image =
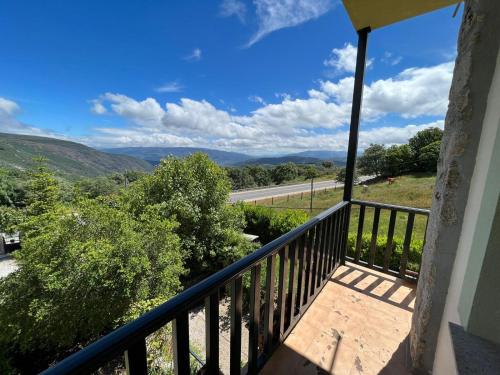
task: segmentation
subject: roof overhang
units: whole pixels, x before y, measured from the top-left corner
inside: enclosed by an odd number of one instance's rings
[[[402,20],[410,18],[460,2],[462,0],[343,0],[344,5],[356,30],[360,30],[366,28],[376,29]]]

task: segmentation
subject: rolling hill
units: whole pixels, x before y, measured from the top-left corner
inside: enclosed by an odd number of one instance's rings
[[[57,173],[69,178],[86,177],[91,177],[129,170],[140,171],[147,171],[152,169],[151,165],[145,161],[130,156],[105,153],[78,143],[58,139],[24,135],[0,133],[0,166],[24,170],[28,169],[34,165],[33,158],[39,156],[46,157],[48,166]]]
[[[207,154],[211,160],[222,166],[233,165],[253,158],[251,156],[241,153],[224,151],[212,149],[191,147],[124,147],[122,148],[115,148],[103,149],[104,152],[115,154],[129,155],[147,161],[153,165],[157,165],[161,159],[169,155],[172,155],[178,157],[184,157],[192,154],[196,152],[202,152]]]

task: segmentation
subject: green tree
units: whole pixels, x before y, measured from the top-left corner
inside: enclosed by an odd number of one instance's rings
[[[118,191],[119,187],[113,179],[106,177],[96,177],[94,178],[87,178],[80,180],[75,183],[75,190],[77,195],[83,195],[89,198],[95,198],[101,196],[109,195]]]
[[[249,172],[252,176],[255,182],[258,186],[267,186],[271,185],[272,181],[272,177],[269,169],[259,165],[254,165],[256,166],[249,166],[248,168]]]
[[[372,144],[367,148],[366,148],[362,156],[358,157],[357,166],[362,174],[367,175],[374,175],[378,176],[383,174],[384,169],[385,157],[385,153],[386,151],[384,145],[378,144]]]
[[[318,170],[315,166],[307,166],[304,170],[304,175],[305,179],[312,179],[318,177],[320,174]]]
[[[332,161],[330,161],[326,160],[322,162],[322,166],[327,169],[329,169],[333,168],[334,164]]]
[[[346,168],[341,168],[337,171],[336,180],[336,181],[341,182],[345,182],[346,174]],[[354,175],[354,182],[356,182],[359,180],[357,170],[355,170]]]
[[[165,158],[151,175],[147,175],[137,181],[128,189],[124,192],[123,201],[126,209],[138,217],[148,205],[163,204],[161,214],[164,218],[174,218],[180,223],[175,232],[180,236],[183,249],[187,256],[187,263],[190,267],[191,277],[199,276],[217,270],[247,254],[252,248],[242,235],[242,229],[244,225],[244,218],[240,210],[228,204],[230,189],[230,183],[224,170],[208,158],[207,154],[195,153],[183,159],[172,157]]]
[[[272,179],[276,184],[280,184],[286,181],[292,180],[298,177],[298,169],[295,163],[288,162],[290,163],[281,164],[277,166],[272,169]]]
[[[413,137],[409,139],[409,145],[412,151],[413,155],[413,159],[416,161],[417,169],[422,171],[429,170],[431,171],[436,169],[433,163],[434,158],[437,161],[433,154],[429,154],[430,150],[428,149],[424,150],[425,147],[434,144],[433,148],[435,151],[436,147],[435,142],[441,141],[443,135],[443,131],[439,128],[433,127],[420,131]],[[425,151],[431,158],[429,162],[425,161],[426,160],[420,156]]]
[[[424,171],[431,172],[436,172],[437,168],[437,164],[439,157],[441,145],[441,141],[438,140],[425,146],[420,149],[420,153],[418,157],[418,163],[419,169]]]
[[[385,157],[385,164],[384,168],[383,175],[388,176],[395,176],[403,174],[408,172],[414,169],[414,165],[413,156],[410,147],[407,145],[393,145],[386,150]]]
[[[45,159],[41,157],[33,158],[36,163],[35,167],[28,173],[30,179],[27,188],[27,193],[28,213],[31,215],[39,215],[48,211],[54,207],[59,202],[61,197],[61,193],[59,184],[53,173],[47,168]]]
[[[0,168],[0,206],[11,206],[21,207],[25,205],[25,198],[26,193],[25,190],[24,185],[21,181],[21,178],[11,171],[6,169]]]
[[[33,372],[43,369],[60,354],[85,344],[149,308],[173,296],[180,288],[179,276],[183,273],[183,261],[179,246],[179,238],[174,232],[178,224],[159,215],[165,208],[161,205],[148,206],[135,220],[126,212],[103,205],[94,200],[82,200],[72,207],[57,205],[37,216],[32,216],[24,224],[23,249],[15,255],[20,269],[0,281],[0,358],[5,367],[6,361],[22,373],[26,370]]]
[[[255,182],[253,177],[247,168],[228,168],[227,171],[228,177],[230,178],[232,187],[235,190],[242,189],[255,186]]]

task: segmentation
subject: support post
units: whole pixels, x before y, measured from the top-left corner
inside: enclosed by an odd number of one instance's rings
[[[363,89],[364,77],[366,62],[366,55],[368,35],[371,30],[369,27],[358,31],[358,41],[356,67],[352,106],[350,129],[345,179],[343,199],[345,201],[351,201],[354,177],[354,172],[358,141],[359,128]]]

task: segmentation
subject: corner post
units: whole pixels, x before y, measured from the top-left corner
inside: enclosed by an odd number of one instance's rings
[[[366,53],[367,49],[368,35],[371,30],[369,27],[358,31],[358,40],[357,55],[355,77],[353,96],[349,138],[347,159],[343,198],[344,201],[351,201],[354,178],[354,172],[358,141],[360,117],[362,102],[363,89],[366,60]]]

